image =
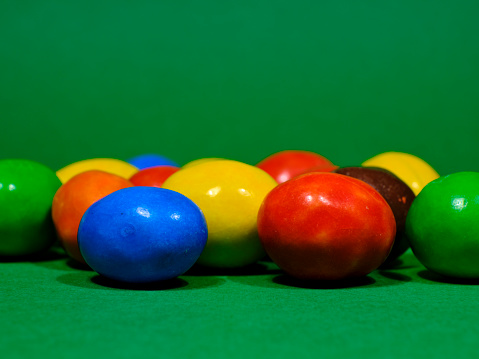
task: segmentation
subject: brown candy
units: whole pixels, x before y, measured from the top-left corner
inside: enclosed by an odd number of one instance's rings
[[[372,167],[345,167],[334,170],[333,172],[355,178],[367,183],[382,195],[392,209],[396,222],[396,235],[394,244],[388,257],[381,267],[386,267],[392,263],[409,248],[409,242],[405,232],[405,227],[406,217],[410,207],[415,197],[413,191],[400,179],[390,172],[384,169]]]

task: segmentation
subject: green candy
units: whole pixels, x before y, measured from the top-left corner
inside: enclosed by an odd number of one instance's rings
[[[51,215],[52,200],[61,183],[55,173],[47,167],[34,161],[19,159],[0,160],[0,256],[15,256],[28,255],[40,252],[49,248],[55,242],[55,233]]]
[[[411,247],[418,260],[428,269],[444,276],[460,278],[479,278],[479,172],[460,172],[439,178],[431,182],[422,190],[414,201],[408,213],[406,221],[406,232],[409,238]]]

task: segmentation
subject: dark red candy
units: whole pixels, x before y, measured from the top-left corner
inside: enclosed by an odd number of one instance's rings
[[[367,183],[380,193],[392,209],[396,222],[396,235],[394,244],[392,248],[391,252],[382,266],[385,267],[390,265],[409,248],[409,241],[405,232],[405,225],[407,214],[412,203],[415,198],[413,191],[405,183],[392,173],[384,169],[372,167],[345,167],[334,170],[335,173],[346,175],[360,180]]]

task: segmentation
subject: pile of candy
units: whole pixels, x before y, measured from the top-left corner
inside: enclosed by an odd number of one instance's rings
[[[131,283],[147,283],[170,279],[183,274],[194,265],[218,268],[243,268],[268,257],[289,275],[302,280],[338,280],[364,276],[382,266],[394,266],[400,256],[409,248],[428,269],[445,276],[464,278],[479,278],[479,172],[461,172],[442,177],[427,163],[413,155],[396,152],[381,153],[356,167],[338,167],[322,156],[313,152],[289,150],[275,153],[254,166],[236,161],[217,158],[198,159],[180,167],[174,162],[159,155],[144,155],[125,161],[114,159],[92,159],[76,162],[54,172],[42,164],[27,160],[0,160],[0,257],[12,259],[38,254],[50,248],[57,238],[67,254],[74,260],[111,279]]]

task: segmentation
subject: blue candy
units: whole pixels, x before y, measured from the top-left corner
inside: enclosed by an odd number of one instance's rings
[[[205,247],[207,239],[207,227],[205,219],[199,207],[189,199],[181,194],[170,190],[152,187],[132,187],[116,191],[93,204],[83,215],[78,232],[78,241],[81,254],[89,266],[98,273],[114,280],[133,283],[147,283],[175,278],[188,270],[196,261]]]
[[[180,167],[177,163],[163,156],[155,154],[143,154],[127,160],[127,162],[140,169],[158,166],[169,166]]]

